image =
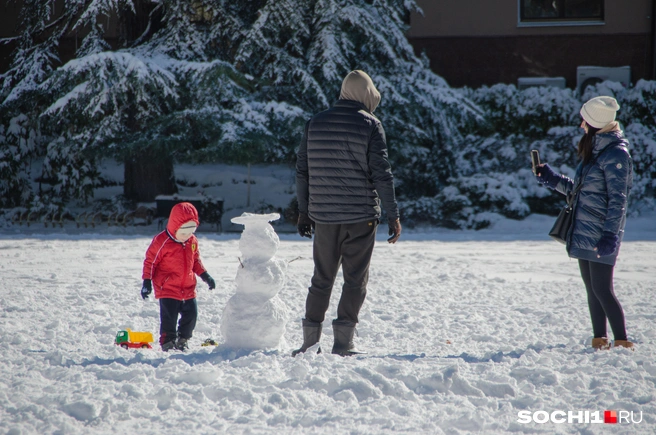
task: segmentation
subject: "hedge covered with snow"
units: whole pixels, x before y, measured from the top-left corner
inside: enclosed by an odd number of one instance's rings
[[[490,224],[494,212],[509,218],[520,219],[533,212],[556,214],[564,200],[562,196],[537,184],[530,168],[530,150],[539,149],[541,159],[568,176],[573,176],[577,165],[576,146],[583,132],[579,127],[581,120],[579,113],[582,103],[597,95],[610,95],[617,99],[621,107],[618,118],[630,143],[630,149],[634,162],[634,184],[630,198],[629,213],[654,208],[656,184],[656,82],[640,80],[632,87],[627,89],[616,83],[606,82],[588,88],[582,97],[570,89],[542,88],[519,90],[513,85],[498,85],[476,89],[462,89],[464,96],[475,102],[483,110],[485,121],[476,125],[454,151],[453,171],[448,186],[433,196],[401,201],[405,219],[417,223],[426,222],[453,228],[482,228]]]

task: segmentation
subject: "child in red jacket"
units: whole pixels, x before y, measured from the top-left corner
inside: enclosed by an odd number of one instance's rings
[[[199,223],[197,210],[191,203],[183,202],[175,205],[171,211],[166,230],[155,236],[146,253],[142,274],[143,284],[141,291],[143,299],[149,298],[154,286],[155,296],[160,302],[160,344],[163,351],[173,349],[186,350],[196,324],[197,314],[196,291],[196,274],[209,285],[209,289],[215,289],[215,282],[206,270],[201,262],[197,238],[193,235]]]

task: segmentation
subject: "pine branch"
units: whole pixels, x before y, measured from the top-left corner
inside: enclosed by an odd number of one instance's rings
[[[61,16],[51,23],[46,25],[42,29],[37,32],[37,35],[41,34],[44,32],[45,32],[54,27],[66,17],[66,14],[62,14],[62,16]]]
[[[20,39],[20,36],[15,36],[17,37],[12,37],[0,38],[0,44],[8,44],[12,42]]]
[[[149,16],[149,20],[146,28],[142,34],[131,44],[131,47],[134,47],[138,45],[143,41],[150,31],[153,17],[155,13],[156,12],[163,7],[163,3],[159,3],[150,13]]]

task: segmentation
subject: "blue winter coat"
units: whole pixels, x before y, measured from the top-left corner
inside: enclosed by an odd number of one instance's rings
[[[581,163],[577,168],[574,181],[563,175],[554,190],[566,195],[573,191],[583,177],[583,184],[573,203],[574,217],[572,228],[568,234],[566,247],[569,257],[614,265],[619,251],[619,246],[613,254],[597,258],[597,252],[593,250],[605,231],[618,235],[621,243],[625,227],[627,201],[633,182],[633,164],[628,148],[629,143],[624,137],[622,132],[618,130],[596,135],[591,162],[585,165]],[[599,155],[596,161],[592,160]]]

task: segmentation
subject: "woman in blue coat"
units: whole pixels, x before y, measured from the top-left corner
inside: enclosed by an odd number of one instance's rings
[[[615,117],[619,105],[613,97],[598,96],[583,104],[580,113],[583,119],[581,125],[585,132],[578,145],[577,154],[581,160],[577,168],[574,180],[557,173],[546,163],[537,167],[536,175],[538,181],[564,195],[571,193],[582,183],[579,191],[573,201],[573,225],[567,237],[566,249],[570,257],[578,259],[582,278],[586,288],[594,336],[591,346],[598,349],[607,349],[612,345],[607,337],[607,319],[612,329],[615,347],[633,348],[633,343],[627,340],[624,312],[613,290],[613,271],[624,232],[628,196],[632,185],[632,160],[628,150],[628,143]]]

